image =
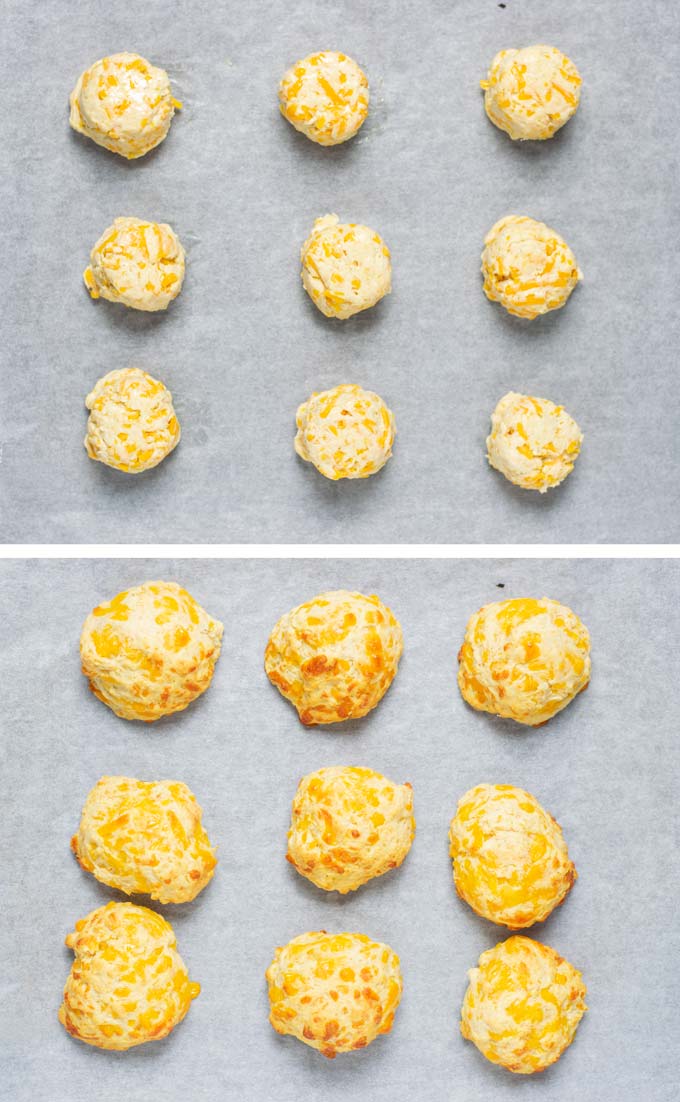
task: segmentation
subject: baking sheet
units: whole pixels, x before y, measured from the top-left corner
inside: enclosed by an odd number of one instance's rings
[[[677,691],[680,565],[669,561],[118,561],[4,562],[0,567],[0,608],[5,640],[0,656],[4,704],[3,902],[0,1099],[10,1102],[132,1102],[201,1100],[409,1102],[492,1102],[515,1099],[671,1102],[677,1098],[678,820]],[[184,780],[195,791],[221,862],[214,880],[191,905],[158,907],[174,925],[181,953],[202,990],[184,1022],[165,1040],[117,1055],[90,1048],[69,1038],[55,1017],[73,955],[62,945],[75,920],[118,895],[80,870],[68,847],[88,790],[103,773]],[[590,1008],[562,1061],[541,1076],[519,1078],[489,1064],[457,1031],[467,969],[507,932],[477,917],[454,893],[447,843],[448,824],[461,793],[482,781],[517,784],[535,793],[561,823],[580,877],[566,903],[529,934],[553,946],[584,972]],[[78,638],[90,607],[130,585],[156,577],[180,581],[226,626],[223,652],[210,689],[186,711],[150,727],[120,720],[90,694],[79,671]],[[378,708],[362,721],[307,731],[264,675],[262,658],[268,633],[281,613],[324,589],[344,586],[381,595],[404,626],[405,651],[396,679]],[[593,675],[588,690],[543,728],[532,731],[468,710],[455,687],[455,658],[468,616],[483,603],[503,597],[544,594],[568,603],[592,633]],[[264,973],[276,945],[314,928],[365,932],[392,945],[401,956],[405,990],[392,1033],[361,1052],[329,1062],[294,1039],[278,1037],[270,1027]],[[291,800],[301,774],[331,764],[364,764],[413,785],[418,835],[403,866],[344,898],[318,891],[284,861]]]
[[[4,542],[677,542],[680,538],[676,377],[679,332],[675,270],[668,251],[680,228],[675,192],[678,166],[677,120],[668,100],[669,79],[680,63],[679,9],[665,0],[506,0],[384,0],[293,0],[238,4],[224,0],[107,5],[92,0],[6,3],[4,148],[13,149],[15,172],[2,184],[5,261],[0,485]],[[162,147],[130,164],[69,131],[67,97],[79,73],[101,55],[133,49],[167,68],[184,106]],[[134,364],[165,380],[174,395],[184,434],[176,453],[152,472],[129,477],[88,460],[82,445],[86,423],[85,396],[101,374]],[[564,309],[533,324],[512,318],[482,295],[479,259],[484,235],[499,216],[526,212],[556,228],[572,246],[586,277]],[[584,77],[583,100],[576,118],[549,143],[513,144],[485,118],[478,82],[499,47],[553,41],[575,59]],[[330,483],[293,453],[296,407],[310,392],[353,381],[380,393],[395,412],[398,432],[393,458],[380,475],[359,482]],[[117,215],[169,220],[188,250],[186,286],[166,314],[148,315],[89,299],[80,279],[93,243]],[[315,217],[328,212],[376,227],[393,250],[394,292],[377,307],[348,322],[328,321],[311,305],[300,284],[298,254]],[[485,441],[493,406],[511,388],[563,403],[585,432],[583,453],[566,485],[544,496],[515,488],[485,464]],[[276,85],[286,66],[314,49],[337,47],[356,57],[370,75],[370,117],[355,141],[323,151],[295,132],[277,113]]]

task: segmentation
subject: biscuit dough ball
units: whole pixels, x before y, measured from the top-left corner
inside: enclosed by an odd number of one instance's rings
[[[128,159],[134,159],[143,156],[162,142],[168,133],[175,110],[181,108],[181,103],[173,99],[167,73],[136,54],[123,52],[100,59],[81,74],[70,96],[70,124],[73,129],[91,139],[99,145]]]
[[[67,936],[65,944],[74,951],[75,957],[64,991],[63,1001],[58,1014],[59,1020],[71,1035],[88,1044],[108,1050],[126,1050],[137,1045],[163,1038],[185,1017],[192,1001],[200,992],[200,985],[190,981],[186,967],[179,954],[173,929],[167,921],[154,911],[126,902],[111,902],[76,922],[75,931]]]
[[[289,68],[279,83],[279,102],[281,113],[297,130],[314,142],[324,146],[333,146],[344,142],[353,137],[363,124],[368,112],[369,94],[367,77],[355,61],[344,54],[331,51],[324,51],[307,56]]]
[[[549,599],[521,598],[492,603],[483,607],[470,618],[459,656],[458,684],[464,700],[474,708],[530,726],[540,726],[571,702],[588,685],[590,674],[590,640],[588,630],[568,607]]]
[[[545,493],[549,488],[559,485],[573,469],[575,461],[579,454],[583,436],[578,425],[563,408],[546,399],[509,392],[498,403],[491,417],[491,432],[487,439],[487,457],[490,464],[511,482],[523,488]]]
[[[485,246],[482,256],[483,289],[489,300],[498,302],[512,315],[528,319],[532,319],[563,306],[578,282],[583,278],[573,253],[566,243],[555,231],[544,224],[528,217],[509,215],[497,222],[485,237]]]
[[[379,396],[356,385],[344,384],[320,393],[316,392],[296,410],[298,431],[294,443],[296,452],[303,460],[313,463],[319,472],[331,480],[365,478],[381,470],[391,456],[396,429],[393,414]]]
[[[576,870],[570,859],[560,826],[531,793],[513,786],[481,784],[464,794],[459,801],[455,817],[451,821],[449,836],[455,886],[459,895],[479,916],[512,929],[521,929],[545,920],[555,907],[564,901],[576,878]]]
[[[399,957],[388,945],[373,941],[365,935],[349,933],[329,934],[324,930],[300,935],[283,947],[278,947],[265,976],[269,986],[270,1022],[278,1033],[294,1036],[327,1057],[366,1047],[379,1035],[390,1032],[402,991],[402,982]]]
[[[403,647],[401,626],[389,608],[376,596],[340,590],[323,593],[285,614],[274,626],[265,651],[265,670],[270,680],[295,707],[303,725],[329,724],[362,717],[380,702],[396,674]]]
[[[185,272],[185,252],[179,240],[169,224],[149,222],[131,217],[119,217],[106,229],[91,251],[90,264],[83,273],[84,281],[92,299],[102,298],[137,310],[152,312],[164,310],[180,294]]]
[[[472,1041],[488,1060],[518,1074],[532,1074],[554,1064],[571,1043],[586,1008],[584,1000],[586,992],[581,973],[549,947],[523,936],[513,936],[480,955],[478,966],[468,972],[470,982],[463,1001],[460,1029],[463,1037]]]
[[[411,846],[415,831],[411,784],[398,785],[368,768],[335,766],[321,769],[302,778],[293,801],[291,827],[289,831],[287,859],[301,874],[326,891],[336,890],[343,894],[353,891],[371,879],[401,865]]]
[[[86,406],[90,411],[84,445],[90,458],[122,471],[138,473],[157,466],[178,444],[181,434],[170,391],[159,381],[138,368],[127,368],[113,371],[100,378],[86,398]]]
[[[202,811],[193,794],[185,784],[177,781],[146,782],[123,776],[104,776],[91,791],[84,806],[78,831],[71,841],[71,847],[81,866],[101,882],[128,894],[145,893],[162,904],[187,902],[194,899],[212,878],[217,862],[215,854],[202,823]]]
[[[315,220],[313,228],[301,251],[301,276],[304,288],[314,303],[325,316],[345,319],[373,306],[391,291],[391,263],[389,250],[380,236],[367,226],[351,223],[340,224],[337,214],[330,214]]]
[[[82,671],[89,679],[92,692],[122,718],[150,722],[185,708],[208,688],[220,653],[223,625],[207,613],[188,592],[173,582],[151,581],[120,593],[111,600],[93,609],[84,623],[80,643]]]
[[[579,105],[581,77],[574,63],[554,46],[535,45],[524,48],[501,50],[493,59],[486,79],[479,83],[485,92],[484,105],[489,119],[514,140],[543,140],[551,138],[575,113]]]

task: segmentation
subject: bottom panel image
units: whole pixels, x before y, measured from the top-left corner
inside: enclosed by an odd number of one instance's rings
[[[675,1067],[679,930],[677,693],[680,623],[680,564],[673,560],[74,559],[0,562],[3,722],[3,1011],[0,1098],[17,1102],[240,1100],[491,1101],[518,1097],[663,1102],[678,1097]]]

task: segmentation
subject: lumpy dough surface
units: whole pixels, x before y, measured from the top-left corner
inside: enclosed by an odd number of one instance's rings
[[[571,249],[555,230],[529,217],[509,215],[497,222],[486,236],[482,259],[483,290],[489,299],[500,303],[510,314],[531,320],[550,311],[562,308],[582,275]]]
[[[161,143],[167,135],[175,110],[182,106],[173,98],[167,73],[136,54],[123,52],[100,59],[81,74],[70,96],[70,124],[72,128],[88,137],[99,145],[128,159],[140,158]]]
[[[324,51],[309,56],[295,63],[282,77],[279,87],[279,102],[281,113],[298,131],[322,146],[333,146],[351,139],[363,124],[368,112],[369,94],[367,78],[356,62],[343,53]]]
[[[131,588],[92,610],[83,627],[80,646],[82,669],[94,694],[122,718],[150,722],[185,708],[208,688],[220,653],[223,625],[207,613],[186,590],[173,582],[153,581]]]
[[[168,922],[157,913],[131,903],[110,902],[78,921],[74,932],[67,936],[66,945],[73,950],[75,957],[64,991],[58,1019],[71,1035],[88,1044],[108,1050],[125,1050],[137,1045],[163,1038],[184,1018],[192,1001],[200,992],[199,984],[190,981],[186,968],[178,952],[174,932]]]
[[[293,801],[291,825],[288,836],[287,860],[305,877],[324,890],[345,893],[355,890],[371,879],[401,865],[411,846],[415,830],[412,789],[409,784],[398,785],[368,768],[335,766],[321,769],[302,778]]]
[[[514,936],[482,953],[477,966],[469,971],[469,985],[464,998],[460,1025],[462,1036],[473,1043],[488,1060],[518,1074],[531,1074],[542,1070],[554,1063],[571,1043],[586,1008],[585,1001],[586,989],[580,972],[549,947],[523,936]]]
[[[395,433],[394,416],[379,396],[356,385],[345,384],[320,393],[315,393],[297,409],[298,431],[295,440],[295,450],[301,458],[313,464],[321,474],[332,480],[365,478],[381,470],[391,456]]]
[[[486,79],[481,82],[486,113],[491,121],[514,140],[543,140],[551,138],[575,113],[579,105],[581,77],[574,63],[554,46],[534,45],[525,48],[502,50],[494,57]]]
[[[86,405],[90,412],[84,445],[90,458],[125,472],[138,473],[156,466],[176,447],[180,438],[180,426],[174,410],[171,393],[163,383],[137,368],[127,368],[113,371],[102,377],[87,396]]]
[[[145,782],[124,776],[106,776],[99,781],[89,794],[83,809],[77,834],[72,838],[71,846],[81,866],[98,880],[127,894],[144,893],[163,904],[188,902],[195,898],[211,879],[217,864],[215,854],[202,823],[202,812],[193,794],[184,783],[176,781]]]
[[[295,707],[302,723],[308,725],[335,723],[364,716],[380,702],[396,674],[403,647],[401,626],[391,611],[378,597],[341,590],[324,593],[288,612],[274,626],[265,651],[265,669],[270,680]]]
[[[185,252],[171,226],[163,223],[148,222],[132,217],[119,217],[104,232],[91,251],[90,264],[83,273],[84,282],[93,299],[102,298],[135,309],[150,312],[165,310],[180,292],[185,274]]]
[[[546,399],[510,392],[500,399],[491,417],[491,433],[486,440],[488,463],[515,485],[543,493],[561,483],[573,469],[575,461],[579,454],[583,436],[577,423],[562,407]]]
[[[449,836],[455,886],[459,895],[482,917],[513,929],[525,928],[542,921],[565,899],[576,878],[576,871],[570,859],[560,826],[531,794],[515,786],[482,784],[462,795],[450,827]]]
[[[314,303],[325,316],[345,319],[373,306],[391,291],[391,263],[389,250],[378,233],[365,225],[350,223],[340,223],[337,215],[330,214],[315,220],[312,230],[301,251],[301,276],[304,288]]]
[[[462,696],[471,707],[531,726],[541,725],[570,703],[587,685],[590,677],[590,638],[586,627],[568,607],[549,599],[520,598],[487,604],[470,618],[459,655],[458,682]]]
[[[302,934],[277,950],[266,975],[269,989],[270,1021],[277,1033],[293,1036],[329,1058],[366,1047],[378,1036],[390,1031],[402,991],[402,982],[399,958],[389,946],[372,940],[367,935],[350,933],[328,934],[324,930]]]

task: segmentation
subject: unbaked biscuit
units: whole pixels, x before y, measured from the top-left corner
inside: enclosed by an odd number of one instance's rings
[[[381,701],[396,674],[403,647],[401,627],[391,611],[377,596],[338,590],[324,593],[288,612],[274,626],[265,651],[265,669],[270,680],[297,709],[301,722],[306,725],[329,724],[364,716]]]
[[[173,582],[153,581],[131,588],[96,608],[88,615],[81,634],[80,649],[83,673],[89,678],[92,692],[122,718],[150,722],[185,708],[208,688],[220,653],[223,625],[207,613],[188,592]]]
[[[294,1036],[328,1058],[365,1047],[379,1035],[390,1031],[402,991],[402,981],[398,956],[388,945],[373,941],[363,934],[329,934],[323,930],[300,935],[283,947],[277,948],[274,959],[265,974],[269,986],[270,1022],[278,1033]]]
[[[531,320],[550,311],[563,307],[577,283],[583,278],[572,251],[556,231],[544,224],[526,216],[508,215],[496,223],[485,237],[481,269],[484,279],[483,289],[488,299],[500,303],[510,314]]]
[[[132,217],[118,217],[105,231],[93,247],[90,256],[90,264],[83,273],[83,279],[92,299],[103,298],[130,308],[148,312],[163,311],[177,297],[181,290],[185,272],[185,255],[183,247],[169,224],[149,222]]]
[[[554,46],[535,45],[519,49],[501,50],[493,59],[486,79],[479,82],[485,92],[484,103],[488,118],[513,140],[543,140],[551,138],[575,113],[579,105],[581,77],[574,63]]]
[[[449,838],[456,891],[479,916],[512,929],[521,929],[545,920],[555,907],[564,901],[576,878],[576,870],[570,859],[560,826],[530,793],[511,785],[481,784],[465,793],[458,802],[456,814],[450,825]]]
[[[486,441],[488,463],[515,485],[542,493],[560,484],[572,470],[579,454],[583,436],[578,425],[563,408],[546,399],[509,392],[498,403],[491,417],[491,432]]]
[[[570,609],[556,601],[547,599],[521,598],[487,604],[470,618],[459,654],[458,684],[463,697],[472,707],[531,726],[541,725],[570,703],[588,685],[590,674],[590,640],[588,630]]]
[[[202,811],[193,794],[185,784],[175,781],[146,782],[123,776],[104,776],[90,792],[83,809],[78,831],[71,841],[71,847],[81,866],[99,881],[127,894],[144,893],[162,904],[192,901],[212,878],[217,862],[215,854],[202,823]]]
[[[279,84],[279,102],[281,113],[297,130],[313,141],[323,146],[333,146],[346,141],[355,135],[367,116],[369,99],[368,82],[366,76],[355,61],[343,53],[324,51],[309,56],[297,62],[286,71]]]
[[[335,766],[321,769],[302,778],[293,800],[291,826],[288,835],[287,860],[305,877],[326,891],[336,890],[343,894],[355,890],[371,879],[401,865],[411,846],[415,831],[411,784],[398,785],[368,768]]]
[[[553,1064],[571,1043],[586,1008],[584,1000],[586,992],[581,973],[549,947],[522,936],[513,936],[480,955],[478,966],[468,972],[470,982],[463,1001],[460,1029],[463,1037],[472,1041],[488,1060],[518,1074],[532,1074]]]
[[[105,1049],[122,1051],[137,1045],[163,1038],[184,1018],[192,1001],[200,993],[200,985],[189,980],[187,970],[178,952],[173,929],[165,919],[149,909],[126,902],[111,902],[78,921],[74,932],[67,936],[66,945],[74,951],[75,957],[64,991],[58,1019],[71,1035],[88,1044]]]
[[[137,368],[126,368],[113,371],[100,378],[86,398],[86,406],[90,411],[84,445],[90,458],[122,471],[130,473],[139,473],[156,466],[177,446],[181,435],[179,423],[174,410],[171,393],[163,383]]]
[[[391,291],[391,263],[389,250],[380,236],[367,226],[353,223],[340,224],[337,214],[330,214],[315,220],[312,230],[301,251],[301,276],[304,288],[314,303],[325,316],[345,319],[373,306]]]
[[[345,384],[319,393],[315,393],[297,409],[297,433],[294,446],[298,455],[315,466],[320,473],[332,480],[365,478],[381,470],[391,456],[396,429],[393,415],[379,395],[355,385]]]

